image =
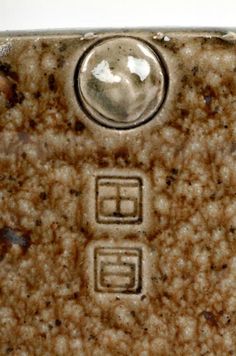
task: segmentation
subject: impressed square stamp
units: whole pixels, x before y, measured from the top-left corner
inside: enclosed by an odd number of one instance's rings
[[[106,224],[138,224],[142,222],[143,218],[142,214],[143,212],[143,183],[141,177],[123,176],[113,175],[115,176],[96,176],[96,186],[95,190],[96,194],[96,206],[95,211],[97,223]]]
[[[95,292],[108,293],[139,294],[142,292],[142,260],[143,256],[141,247],[105,247],[98,247],[94,249],[94,288]]]

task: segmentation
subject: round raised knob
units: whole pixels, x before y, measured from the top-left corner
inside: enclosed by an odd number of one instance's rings
[[[80,103],[86,112],[97,122],[105,126],[120,129],[135,127],[149,120],[157,111],[160,107],[163,101],[165,93],[165,72],[161,60],[148,44],[138,39],[127,37],[117,37],[107,39],[97,44],[89,51],[84,56],[80,62],[78,70],[76,74],[76,89]]]

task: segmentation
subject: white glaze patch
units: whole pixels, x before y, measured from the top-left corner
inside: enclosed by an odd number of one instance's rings
[[[112,83],[118,83],[121,81],[121,77],[113,74],[110,68],[108,61],[104,60],[103,60],[95,67],[94,68],[92,71],[93,76],[100,81],[111,84]]]
[[[150,66],[148,62],[144,59],[142,59],[136,58],[132,56],[128,56],[128,63],[127,65],[131,73],[135,74],[139,77],[141,81],[143,81],[149,76],[150,72]]]

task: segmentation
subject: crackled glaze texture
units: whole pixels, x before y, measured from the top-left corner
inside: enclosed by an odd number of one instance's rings
[[[166,98],[161,108],[151,120],[136,128],[125,130],[104,127],[87,117],[75,94],[75,75],[78,62],[85,52],[98,41],[112,37],[113,33],[49,35],[0,38],[0,318],[0,354],[25,355],[124,355],[146,356],[151,355],[236,355],[236,49],[235,36],[221,33],[175,33],[133,32],[121,34],[139,38],[161,55],[169,78]]]

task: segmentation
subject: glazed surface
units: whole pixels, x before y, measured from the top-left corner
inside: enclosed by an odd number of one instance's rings
[[[206,35],[168,34],[168,37],[148,32],[133,34],[147,41],[161,53],[168,69],[169,87],[162,111],[149,122],[135,129],[120,131],[99,126],[84,114],[77,102],[73,86],[73,77],[79,56],[90,46],[108,34],[98,34],[94,36],[75,35],[1,38],[0,47],[0,313],[0,354],[27,355],[191,355],[236,355],[236,51],[235,41],[220,34]],[[90,250],[96,243],[115,246],[136,246],[143,251],[143,291],[128,295],[93,291]],[[123,226],[118,217],[109,225],[95,218],[93,196],[96,192],[93,183],[98,175],[109,176],[114,173],[121,179],[129,177],[135,172],[134,186],[142,179],[143,191],[143,220],[137,224]]]

